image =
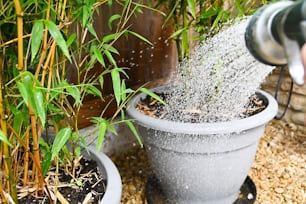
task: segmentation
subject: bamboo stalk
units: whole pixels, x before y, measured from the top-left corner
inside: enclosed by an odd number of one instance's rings
[[[24,147],[25,151],[24,156],[24,168],[23,183],[24,187],[27,186],[28,175],[29,161],[29,148],[28,150],[29,144],[29,130],[28,128],[24,136],[25,143]]]
[[[20,38],[16,38],[5,42],[2,44],[0,44],[0,48],[6,47],[7,46],[13,43],[18,42],[18,39]],[[23,39],[26,38],[33,36],[31,34],[27,34],[22,36]]]
[[[17,68],[18,70],[22,70],[23,68],[23,33],[23,13],[19,0],[14,0],[15,7],[16,11],[17,19],[17,39],[18,47],[18,63]]]
[[[9,146],[5,143],[2,143],[2,155],[3,161],[2,165],[5,175],[2,176],[8,176],[8,180],[7,184],[3,184],[6,186],[8,186],[8,190],[9,190],[14,202],[17,202],[17,195],[16,184],[12,166],[12,162],[10,152]],[[0,58],[0,110],[0,127],[2,131],[6,137],[8,136],[7,125],[7,117],[5,108],[4,104],[4,80],[3,78],[4,66],[2,58]],[[6,202],[6,198],[2,196],[4,195],[3,191],[2,189],[1,191],[2,199],[2,201]],[[1,183],[4,179],[1,178]],[[1,184],[1,189],[3,185]]]
[[[43,63],[47,54],[48,46],[48,42],[47,44],[48,38],[48,30],[46,29],[44,30],[43,41],[43,47],[42,52],[38,65],[37,64],[35,75],[36,79],[38,79],[41,69],[41,68],[43,65]],[[46,20],[48,20],[50,16],[50,8],[51,0],[48,0],[48,7],[46,13]]]
[[[32,130],[33,146],[33,154],[34,158],[35,169],[34,173],[35,179],[35,186],[38,194],[42,194],[43,193],[44,183],[44,179],[40,171],[41,171],[41,159],[39,150],[39,146],[37,130],[37,119],[35,115],[31,106],[28,106],[30,114],[31,126]]]

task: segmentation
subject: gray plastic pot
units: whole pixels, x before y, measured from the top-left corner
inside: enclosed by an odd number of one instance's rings
[[[237,198],[240,188],[245,180],[254,160],[260,137],[263,135],[266,123],[276,115],[278,105],[274,98],[264,91],[258,91],[257,93],[260,98],[264,100],[267,106],[262,112],[247,118],[227,122],[205,123],[185,123],[163,120],[144,115],[135,109],[136,103],[146,95],[142,94],[138,95],[131,100],[127,111],[130,117],[134,119],[139,126],[139,130],[140,134],[144,140],[144,144],[155,174],[161,185],[166,197],[174,203],[184,203],[189,204],[193,203],[210,204],[229,204],[234,202]],[[157,92],[162,92],[166,87],[161,87],[153,90]]]
[[[83,151],[83,155],[87,158],[89,158],[95,160],[102,174],[106,180],[107,181],[105,194],[100,202],[100,204],[120,204],[121,202],[122,190],[122,182],[121,177],[117,168],[110,158],[108,156],[101,152],[96,152],[95,148],[91,146],[89,146],[89,150],[90,154],[88,155],[86,151]]]

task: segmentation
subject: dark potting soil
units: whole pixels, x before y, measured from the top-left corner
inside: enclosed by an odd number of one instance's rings
[[[163,104],[150,96],[147,95],[146,97],[140,100],[137,104],[136,109],[146,115],[158,118],[161,118],[167,114],[166,112]],[[260,112],[265,109],[266,105],[263,100],[259,98],[255,93],[254,95],[250,96],[249,101],[249,103],[245,105],[245,107],[244,111],[240,114],[239,115],[240,118],[246,118],[256,114]],[[187,114],[192,118],[191,122],[196,123],[200,122],[199,119],[199,114],[197,113],[187,113],[185,112],[181,114]],[[154,93],[159,96],[162,100],[165,100],[166,95],[163,93],[158,93]],[[188,122],[190,121],[185,121]]]
[[[97,204],[102,198],[105,192],[106,186],[106,180],[102,176],[98,169],[96,161],[92,160],[88,160],[83,157],[80,161],[80,167],[76,171],[75,177],[81,180],[81,185],[74,184],[68,187],[59,187],[58,190],[60,193],[69,203],[74,204],[82,203],[87,195],[91,194],[91,198],[87,203],[93,204]],[[35,197],[33,193],[19,200],[19,204],[51,204],[47,195],[39,197]],[[70,184],[73,178],[62,170],[59,170],[59,182],[62,184]],[[59,200],[59,198],[57,203],[61,203]]]

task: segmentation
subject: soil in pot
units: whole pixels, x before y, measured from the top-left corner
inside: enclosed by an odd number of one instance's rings
[[[162,103],[158,101],[150,96],[147,95],[146,97],[140,100],[137,104],[137,110],[144,114],[149,116],[154,117],[161,119],[166,117],[167,111]],[[240,115],[241,118],[245,118],[256,114],[260,112],[265,109],[266,105],[263,100],[259,98],[255,93],[254,95],[253,95],[249,98],[249,102],[245,106],[244,110]],[[180,116],[180,115],[184,114],[184,121],[182,122],[189,122],[196,123],[200,122],[200,118],[199,118],[201,114],[195,110],[182,110],[182,112],[176,115]],[[164,101],[166,97],[166,93],[161,93],[153,92],[157,95]]]
[[[76,174],[77,178],[80,182],[79,185],[74,181],[73,183],[73,177],[60,168],[59,173],[59,179],[58,190],[63,198],[64,198],[70,203],[76,204],[78,203],[88,203],[95,204],[99,202],[102,198],[104,194],[106,187],[106,182],[98,168],[96,161],[92,160],[88,160],[85,158],[81,158],[78,169],[76,167]],[[26,204],[49,204],[51,203],[46,195],[39,197],[35,196],[34,193],[28,193],[32,189],[23,189],[21,186],[19,195],[23,195],[25,196],[19,199],[19,203]],[[55,185],[55,168],[52,172],[52,169],[48,174],[48,186],[53,188]],[[61,201],[60,198],[58,198],[58,201]],[[87,202],[83,201],[88,200]]]

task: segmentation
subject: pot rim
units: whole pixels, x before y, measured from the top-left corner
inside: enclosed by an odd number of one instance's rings
[[[102,198],[102,199],[99,204],[110,204],[108,203],[120,204],[121,202],[122,190],[122,182],[121,177],[117,168],[110,158],[107,155],[100,151],[98,153],[96,150],[91,144],[88,148],[90,153],[89,155],[86,155],[96,161],[97,161],[98,166],[106,178],[107,183],[105,191],[105,193]]]
[[[267,107],[262,111],[256,114],[246,118],[231,120],[233,121],[206,123],[208,122],[200,123],[180,122],[163,119],[154,118],[150,116],[145,115],[140,112],[135,108],[138,101],[147,95],[143,93],[137,95],[132,98],[127,107],[127,112],[129,116],[133,119],[139,124],[148,128],[163,131],[175,133],[203,134],[220,134],[232,132],[241,132],[245,130],[254,128],[265,124],[269,121],[274,118],[277,113],[278,109],[278,105],[275,99],[268,93],[262,90],[257,90],[255,93],[260,95],[263,99],[267,101]],[[152,89],[154,92],[160,90],[166,86],[163,86]]]

